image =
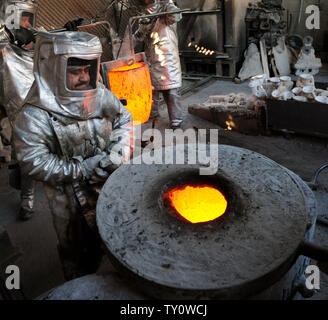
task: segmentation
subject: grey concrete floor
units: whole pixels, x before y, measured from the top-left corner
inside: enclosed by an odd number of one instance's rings
[[[16,220],[19,206],[19,192],[11,188],[8,184],[8,175],[6,167],[1,167],[0,172],[0,224],[6,228],[14,245],[21,251],[22,255],[18,262],[21,272],[21,278],[24,292],[29,299],[33,299],[52,288],[62,284],[64,280],[56,248],[56,235],[52,225],[51,216],[41,183],[37,184],[35,215],[30,221],[22,222]],[[290,169],[300,176],[304,181],[310,181],[316,169],[328,160],[327,139],[322,139],[300,136],[293,136],[289,140],[280,135],[274,135],[270,137],[262,136],[249,136],[225,130],[220,130],[219,143],[233,145],[246,148],[263,154]],[[203,86],[185,95],[182,100],[183,110],[185,118],[183,129],[195,127],[200,128],[220,128],[214,124],[195,117],[187,112],[188,105],[205,102],[210,95],[214,95],[244,92],[251,94],[247,82],[238,85],[231,82],[212,80]],[[323,172],[319,180],[319,189],[316,193],[319,206],[319,214],[328,216],[328,170]],[[316,238],[318,242],[328,246],[328,227],[319,226]],[[161,117],[157,127],[162,131],[168,127],[168,117],[165,107],[160,111]],[[328,299],[327,284],[317,296],[318,299]],[[144,129],[149,128],[151,123],[143,125]],[[328,77],[323,78],[328,81]]]
[[[6,167],[1,167],[0,172],[0,223],[7,231],[14,246],[17,248],[21,255],[16,264],[20,269],[22,289],[27,298],[32,299],[44,292],[64,282],[56,246],[57,241],[55,232],[52,224],[52,220],[46,197],[43,191],[42,184],[38,183],[36,187],[35,215],[31,220],[24,222],[17,219],[20,199],[20,192],[10,187],[8,183],[8,171]]]

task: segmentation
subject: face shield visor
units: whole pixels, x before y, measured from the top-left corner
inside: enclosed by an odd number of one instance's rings
[[[8,29],[18,29],[21,27],[28,28],[35,28],[36,22],[35,16],[36,18],[37,5],[32,1],[27,1],[9,0],[2,5],[2,13],[4,22]]]
[[[22,12],[20,23],[20,26],[28,29],[29,28],[34,28],[35,26],[35,14],[31,12],[25,11]]]
[[[92,91],[97,89],[99,80],[99,74],[100,58],[89,59],[74,57],[70,57],[67,59],[66,70],[66,77],[65,90],[70,91],[73,93],[79,91]]]

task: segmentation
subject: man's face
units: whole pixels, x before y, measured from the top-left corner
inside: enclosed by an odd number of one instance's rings
[[[21,21],[20,26],[26,28],[31,28],[32,26],[31,21],[31,17],[29,16],[24,16],[24,15],[21,17]]]
[[[68,68],[67,73],[67,88],[70,90],[81,90],[79,91],[91,89],[90,88],[90,75],[89,70],[90,72],[90,66],[75,66],[77,67],[72,67]]]
[[[22,15],[21,20],[20,26],[24,28],[30,28],[34,26],[31,23],[31,16],[27,15]],[[24,49],[29,50],[33,50],[34,48],[34,43],[32,42],[29,43],[23,46]]]

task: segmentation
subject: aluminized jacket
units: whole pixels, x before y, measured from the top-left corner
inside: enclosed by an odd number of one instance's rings
[[[68,117],[60,113],[60,109],[52,104],[46,105],[36,105],[26,104],[16,118],[14,134],[17,157],[20,162],[23,172],[29,175],[34,179],[55,187],[64,184],[82,181],[83,175],[81,163],[84,159],[92,157],[101,151],[110,154],[113,147],[120,148],[122,155],[125,159],[130,156],[133,147],[132,118],[130,112],[124,108],[117,98],[100,83],[97,95],[98,106],[97,113],[91,114],[88,118]]]
[[[58,237],[58,249],[65,277],[69,279],[95,271],[94,269],[86,271],[86,262],[97,265],[99,248],[89,230],[84,227],[86,223],[83,214],[85,208],[95,208],[100,186],[91,184],[84,174],[82,160],[104,152],[110,156],[114,150],[121,150],[122,160],[130,156],[133,146],[133,137],[132,118],[130,113],[111,92],[99,84],[97,91],[97,112],[91,114],[87,117],[69,117],[64,113],[60,113],[61,109],[57,106],[50,103],[46,105],[37,105],[25,104],[15,120],[14,125],[14,139],[17,156],[23,171],[34,179],[44,182],[44,188],[49,204],[55,229]]]
[[[150,66],[152,84],[155,90],[166,90],[178,88],[182,86],[182,80],[181,67],[179,55],[178,42],[176,27],[176,23],[170,25],[166,18],[158,18],[155,22],[150,24],[148,28],[143,33],[142,37],[137,37],[138,40],[144,40],[146,48],[145,50],[146,56]],[[178,8],[172,4],[164,3],[156,3],[147,7],[147,14],[153,14],[167,11],[178,10]]]
[[[51,33],[39,32],[36,42],[35,51],[34,75],[35,80],[25,100],[24,105],[14,122],[14,139],[16,152],[22,171],[34,179],[43,182],[58,239],[60,256],[67,279],[90,272],[95,272],[94,267],[90,270],[87,262],[98,261],[93,255],[98,250],[93,237],[89,233],[83,214],[95,208],[99,190],[105,177],[95,184],[93,178],[101,178],[93,167],[94,176],[90,176],[85,163],[95,156],[104,157],[111,160],[115,165],[123,164],[131,155],[134,144],[132,117],[130,113],[111,92],[98,82],[100,56],[103,50],[99,38],[88,33],[76,32]],[[90,62],[90,90],[71,90],[66,86],[67,76],[67,67],[70,57]],[[109,161],[107,170],[114,170]]]
[[[16,115],[20,110],[29,90],[34,82],[33,69],[33,51],[28,51],[18,47],[14,44],[10,43],[5,31],[1,28],[0,33],[0,48],[1,52],[0,57],[0,94],[2,102],[1,102],[5,109],[8,117],[12,123]]]

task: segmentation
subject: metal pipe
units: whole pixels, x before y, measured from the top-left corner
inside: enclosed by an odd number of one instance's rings
[[[318,177],[321,172],[327,168],[328,168],[328,163],[326,163],[317,170],[311,183],[311,184],[316,185]]]
[[[216,14],[222,12],[222,10],[220,9],[217,9],[213,10],[199,11],[195,11],[185,12],[182,14],[187,15],[193,15],[197,14],[195,15],[211,14]]]
[[[77,29],[80,30],[81,30],[93,27],[100,25],[106,25],[108,29],[108,31],[110,30],[111,26],[108,21],[100,21],[98,22],[97,22],[85,25],[77,26]],[[52,33],[59,32],[63,32],[68,30],[66,28],[62,28],[60,29],[51,30],[48,32]]]
[[[179,93],[181,96],[203,85],[211,80],[212,80],[213,76],[209,76],[187,87],[183,88],[180,91],[179,89]]]
[[[303,8],[303,2],[305,1],[301,0],[300,1],[300,6],[298,20],[298,26],[301,22]]]
[[[183,14],[192,10],[190,9],[185,9],[181,10],[176,10],[165,12],[163,12],[155,14],[151,14],[139,16],[135,16],[130,18],[131,22],[133,20],[147,18],[154,18],[163,16],[167,15],[176,14],[182,13]]]
[[[131,17],[128,22],[129,33],[130,37],[129,36],[130,44],[130,50],[132,56],[135,53],[134,48],[134,41],[133,36],[132,23],[134,19],[133,18],[135,17]]]
[[[97,22],[85,25],[77,26],[78,30],[81,30],[93,27],[100,25],[106,25],[108,29],[108,33],[111,27],[110,23],[107,21],[100,21],[98,22]],[[47,32],[51,33],[64,32],[68,30],[65,28],[58,28],[60,29],[48,30]],[[39,34],[37,33],[39,32],[35,29],[31,28],[28,29],[33,30],[35,35]]]
[[[302,255],[318,261],[327,262],[328,260],[328,248],[326,247],[321,246],[305,241],[303,241],[300,246],[299,249],[299,255]]]
[[[317,224],[320,224],[327,227],[328,225],[328,220],[320,217],[318,217],[317,220]]]

